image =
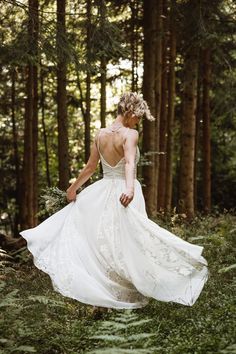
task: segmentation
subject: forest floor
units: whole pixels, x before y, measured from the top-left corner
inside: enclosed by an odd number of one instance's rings
[[[203,354],[214,353],[231,354],[236,353],[236,320],[235,292],[236,252],[235,248],[236,240],[236,217],[226,213],[218,216],[198,217],[189,225],[176,218],[168,220],[157,220],[158,224],[190,242],[205,246],[203,256],[207,259],[210,273],[209,278],[195,304],[191,307],[175,303],[169,303],[152,300],[146,307],[136,310],[111,310],[102,314],[98,319],[93,312],[93,308],[82,304],[75,300],[62,296],[53,290],[49,276],[36,268],[27,249],[16,254],[13,263],[0,267],[0,305],[1,309],[0,326],[0,354],[17,353],[60,354],[78,353],[93,354],[149,353],[162,354]]]

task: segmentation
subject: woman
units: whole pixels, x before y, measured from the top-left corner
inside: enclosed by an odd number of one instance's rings
[[[138,147],[138,133],[134,128],[142,117],[153,120],[146,102],[137,93],[125,93],[120,99],[117,118],[111,126],[99,130],[95,137],[89,160],[77,179],[67,190],[67,200],[71,203],[34,228],[19,232],[27,241],[27,245],[34,257],[34,264],[50,276],[54,289],[63,295],[94,306],[122,309],[140,308],[146,305],[151,298],[167,302],[171,301],[191,306],[195,303],[208,277],[207,261],[202,256],[203,247],[189,243],[161,227],[148,218],[145,207],[145,203],[140,182],[136,179],[137,165],[140,155]],[[96,169],[100,158],[103,169],[103,178],[95,182],[76,194],[76,190],[84,184]]]

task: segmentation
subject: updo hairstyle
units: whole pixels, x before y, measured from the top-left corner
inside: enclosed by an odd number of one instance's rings
[[[122,95],[118,104],[117,113],[122,115],[126,117],[126,116],[130,114],[134,114],[138,117],[141,118],[145,118],[150,121],[154,121],[155,119],[151,114],[150,110],[146,101],[139,95],[135,92],[127,92]]]

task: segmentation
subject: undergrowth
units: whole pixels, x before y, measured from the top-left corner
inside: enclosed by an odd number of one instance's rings
[[[93,354],[116,354],[125,353],[139,354],[143,353],[166,354],[236,354],[235,308],[236,236],[236,228],[235,217],[227,213],[217,217],[213,216],[196,218],[191,224],[187,224],[180,219],[158,220],[159,224],[192,243],[205,246],[203,256],[208,260],[210,275],[196,303],[191,307],[173,303],[168,303],[152,300],[146,307],[136,310],[112,310],[102,313],[99,319],[95,317],[92,306],[84,305],[75,300],[63,296],[53,290],[49,276],[36,268],[33,264],[31,256],[26,248],[11,254],[7,263],[0,263],[0,354],[17,353],[62,354],[76,353]]]

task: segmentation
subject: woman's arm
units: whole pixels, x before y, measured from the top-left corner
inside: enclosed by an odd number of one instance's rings
[[[67,198],[68,202],[72,201],[76,199],[76,191],[92,176],[95,171],[97,167],[98,162],[100,158],[96,144],[96,140],[98,132],[96,133],[95,139],[91,147],[91,151],[90,156],[85,166],[80,172],[78,177],[70,186],[66,191],[67,193]]]
[[[138,138],[139,134],[137,130],[131,128],[124,144],[125,169],[126,185],[126,190],[125,192],[121,194],[120,199],[121,203],[126,207],[132,200],[134,196],[134,191],[135,169],[136,171],[135,159],[137,148]]]

